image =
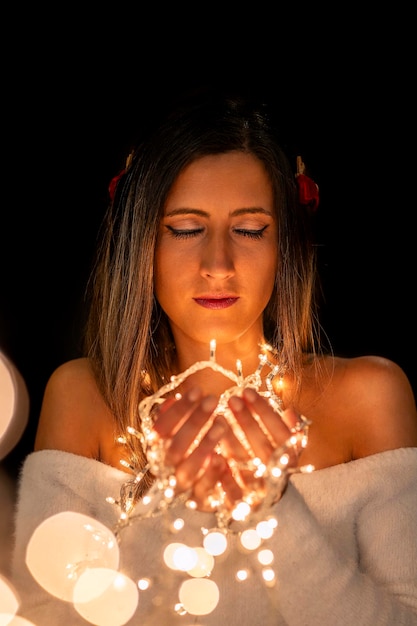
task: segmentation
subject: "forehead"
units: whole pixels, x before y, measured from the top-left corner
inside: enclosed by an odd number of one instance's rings
[[[167,200],[167,207],[172,207],[176,205],[186,207],[195,207],[197,201],[199,208],[207,208],[211,205],[240,207],[262,206],[271,210],[273,201],[272,185],[266,170],[262,162],[252,154],[236,151],[226,153],[206,156],[197,159],[185,167],[179,175],[171,188]]]

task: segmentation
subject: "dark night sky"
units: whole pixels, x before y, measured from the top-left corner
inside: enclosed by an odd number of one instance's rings
[[[63,43],[59,29],[48,38],[38,38],[32,47],[27,45],[19,67],[9,70],[4,84],[6,113],[3,118],[6,166],[0,233],[1,298],[0,303],[0,347],[14,362],[27,382],[31,401],[30,422],[24,437],[4,462],[13,471],[31,446],[45,382],[56,365],[77,355],[83,294],[100,222],[107,200],[107,184],[120,166],[138,117],[174,90],[206,82],[230,80],[269,89],[280,104],[288,135],[294,138],[321,189],[321,206],[316,220],[323,284],[326,298],[322,318],[336,352],[347,355],[378,354],[392,358],[403,367],[417,391],[415,304],[416,243],[412,225],[415,203],[410,141],[415,107],[405,63],[409,56],[407,46],[392,48],[384,37],[367,41],[365,32],[352,33],[341,42],[337,32],[315,47],[317,32],[309,33],[315,42],[286,46],[269,41],[267,48],[258,31],[257,42],[246,35],[224,43],[220,52],[214,35],[201,43],[198,32],[179,46],[173,32],[161,55],[161,32],[155,33],[155,45],[133,46],[130,38],[117,45],[106,32],[92,39],[72,30]],[[139,24],[138,43],[147,25]]]

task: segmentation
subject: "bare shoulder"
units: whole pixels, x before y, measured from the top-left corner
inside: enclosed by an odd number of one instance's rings
[[[372,452],[400,447],[417,446],[417,419],[415,399],[410,383],[404,371],[395,362],[382,357],[369,356],[345,360],[342,366],[344,373],[339,384],[342,392],[344,383],[349,393],[357,397],[353,403],[353,423],[356,423],[359,435],[355,438],[354,447],[354,456],[362,456]]]
[[[44,394],[35,442],[35,449],[57,449],[99,459],[102,433],[106,431],[106,425],[112,425],[112,418],[111,413],[97,387],[88,359],[81,358],[69,361],[59,366],[52,374],[47,383]]]
[[[400,366],[387,358],[376,356],[363,356],[352,358],[329,357],[319,361],[319,384],[313,381],[313,376],[308,375],[305,392],[301,402],[303,411],[313,422],[311,430],[313,452],[320,461],[316,464],[324,466],[359,458],[375,453],[397,448],[417,446],[417,414],[414,393],[407,376]]]
[[[389,385],[391,391],[399,387],[401,391],[410,386],[409,382],[403,370],[394,362],[384,357],[376,356],[360,356],[355,358],[332,357],[325,358],[322,362],[326,364],[324,370],[332,379],[335,384],[343,382],[345,384],[354,385],[360,388],[361,386],[366,387],[371,383],[378,386],[383,385]]]

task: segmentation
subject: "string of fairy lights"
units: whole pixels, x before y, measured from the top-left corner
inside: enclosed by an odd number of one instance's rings
[[[136,471],[134,478],[129,480],[122,486],[119,500],[109,497],[108,501],[118,505],[121,514],[114,533],[120,538],[124,527],[144,518],[166,513],[170,507],[182,502],[191,511],[198,506],[189,493],[175,495],[176,479],[173,469],[165,464],[165,442],[156,435],[154,428],[155,407],[164,402],[167,395],[175,391],[189,376],[203,369],[211,369],[222,374],[234,384],[223,392],[211,417],[192,445],[197,446],[217,415],[223,415],[249,454],[249,460],[245,463],[229,461],[233,474],[240,485],[245,485],[238,475],[243,471],[251,473],[258,488],[246,490],[241,500],[230,510],[225,503],[225,495],[220,483],[210,497],[210,504],[217,523],[213,528],[202,528],[202,551],[196,553],[196,549],[174,541],[164,552],[171,555],[165,559],[165,564],[172,569],[199,573],[189,574],[199,580],[202,571],[207,579],[210,571],[206,560],[225,552],[228,546],[228,534],[238,535],[243,547],[247,550],[258,548],[263,541],[271,537],[277,526],[277,521],[271,514],[271,506],[280,499],[291,473],[313,471],[313,466],[289,467],[290,456],[297,455],[307,445],[309,421],[301,415],[289,438],[282,446],[276,447],[268,463],[264,464],[251,451],[249,443],[228,406],[229,399],[233,396],[242,394],[243,389],[250,387],[266,398],[275,411],[281,416],[283,405],[281,397],[276,393],[273,381],[278,377],[277,388],[282,388],[284,371],[279,364],[274,364],[267,356],[274,350],[268,345],[262,345],[257,369],[247,377],[243,376],[240,359],[236,363],[236,372],[226,369],[216,362],[216,341],[211,340],[209,360],[197,362],[179,375],[174,376],[154,394],[143,399],[139,406],[141,431],[129,427],[128,432],[139,439],[146,453],[147,464]],[[203,613],[213,610],[217,602],[213,606],[203,600],[211,595],[201,592],[201,580],[194,585],[188,580],[189,593],[176,606],[178,611]],[[141,483],[148,471],[156,478],[137,506],[137,494],[142,492]],[[274,573],[268,566],[263,572],[265,584],[274,585]],[[177,517],[171,526],[173,535],[184,526],[184,520]],[[261,376],[266,365],[270,372],[265,376]],[[187,605],[187,599],[192,599],[192,608]],[[242,577],[244,573],[237,571],[236,578]],[[266,389],[261,390],[264,381]],[[134,466],[127,464],[133,470]]]

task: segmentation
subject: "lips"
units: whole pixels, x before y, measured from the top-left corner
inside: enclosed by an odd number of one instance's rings
[[[194,298],[195,302],[201,306],[208,309],[218,310],[228,308],[233,305],[238,301],[239,297],[230,297],[212,298],[208,298],[204,297],[202,298]]]

